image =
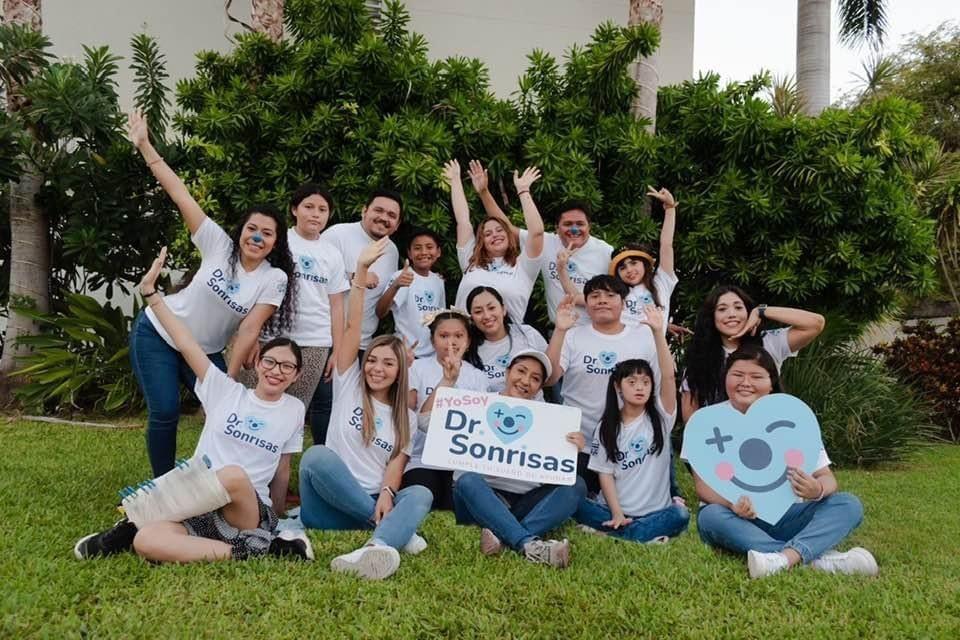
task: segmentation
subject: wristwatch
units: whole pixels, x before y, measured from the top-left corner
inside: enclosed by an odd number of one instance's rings
[[[765,320],[766,316],[766,310],[768,306],[769,305],[763,304],[757,305],[758,315],[760,319],[761,320]]]

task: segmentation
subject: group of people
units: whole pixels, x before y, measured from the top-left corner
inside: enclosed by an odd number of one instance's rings
[[[453,159],[443,167],[456,223],[457,258],[461,268],[454,306],[447,306],[445,280],[434,268],[441,255],[441,239],[432,230],[411,230],[403,264],[391,238],[403,219],[402,196],[386,189],[372,192],[358,221],[327,226],[335,206],[332,195],[314,183],[300,186],[289,203],[294,226],[285,229],[285,216],[269,205],[253,207],[229,235],[205,214],[150,142],[145,118],[137,112],[130,116],[130,139],[180,211],[203,260],[187,287],[166,297],[155,287],[166,255],[163,251],[139,285],[147,306],[134,323],[129,357],[148,406],[147,448],[154,477],[174,474],[181,381],[196,393],[207,415],[196,453],[204,456],[229,499],[225,506],[178,521],[159,521],[139,526],[126,519],[75,544],[78,559],[132,550],[151,561],[186,562],[269,554],[313,559],[309,538],[295,528],[277,532],[278,515],[285,514],[292,455],[303,450],[303,428],[308,418],[314,444],[302,456],[299,467],[300,522],[309,529],[372,529],[368,543],[333,560],[331,568],[378,580],[397,571],[402,553],[421,553],[428,545],[417,531],[431,509],[452,509],[459,524],[478,524],[480,552],[490,556],[509,549],[534,562],[565,568],[571,559],[571,544],[546,535],[573,517],[585,531],[635,542],[665,542],[687,529],[690,514],[675,479],[670,437],[679,411],[685,421],[699,408],[724,402],[743,413],[759,398],[781,390],[779,366],[823,331],[824,317],[805,310],[759,305],[736,286],[719,286],[706,298],[697,316],[680,387],[666,335],[684,330],[669,324],[670,299],[677,284],[673,248],[677,202],[666,188],[648,192],[665,210],[658,252],[637,244],[616,249],[591,233],[591,209],[586,203],[572,202],[557,208],[556,232],[548,233],[530,190],[541,175],[535,167],[512,175],[525,226],[515,227],[490,192],[484,166],[472,160],[467,172],[486,214],[474,230],[459,163]],[[560,434],[580,451],[575,484],[559,486],[429,467],[422,458],[436,392],[444,386],[530,400],[549,400],[581,409],[581,423]],[[707,544],[747,556],[750,576],[759,577],[801,564],[832,572],[876,574],[876,561],[864,548],[840,553],[834,549],[863,519],[858,498],[840,492],[824,450],[814,473],[791,467],[788,477],[798,501],[775,525],[757,519],[748,495],[729,503],[692,471],[699,500],[698,531]],[[552,332],[548,338],[523,321],[537,277],[542,277]],[[392,314],[395,334],[376,335],[381,319]],[[222,352],[232,339],[228,366]],[[765,321],[785,326],[767,330]]]

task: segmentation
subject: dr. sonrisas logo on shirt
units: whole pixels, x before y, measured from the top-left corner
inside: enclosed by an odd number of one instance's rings
[[[641,435],[630,440],[628,444],[628,451],[618,451],[617,461],[621,463],[621,470],[627,470],[638,465],[642,464],[651,452],[651,447],[645,437]]]
[[[250,432],[258,432],[267,428],[268,424],[266,420],[255,416],[247,416],[241,419],[237,413],[231,413],[227,419],[223,433],[228,436],[234,439],[268,451],[272,453],[279,453],[279,446],[271,441],[254,435]]]
[[[510,363],[510,352],[498,356],[495,360],[496,364],[500,367],[504,368],[504,369],[508,367]]]
[[[417,307],[417,311],[423,312],[438,311],[439,307],[436,303],[436,295],[431,291],[426,291],[421,294],[414,294],[414,300]]]
[[[358,406],[352,412],[349,423],[355,430],[362,433],[363,427],[363,408]],[[393,443],[383,438],[378,435],[371,441],[370,446],[375,446],[380,448],[387,452],[392,452],[394,447]],[[380,416],[374,416],[374,426],[378,434],[383,430],[385,424]]]
[[[227,281],[226,275],[222,269],[216,268],[212,273],[206,284],[218,297],[226,303],[228,307],[238,313],[245,315],[249,312],[249,308],[243,306],[231,298],[239,292],[241,287],[238,281]]]
[[[324,284],[328,283],[328,279],[323,275],[317,273],[318,264],[316,259],[308,255],[297,255],[297,262],[299,269],[294,271],[294,276],[300,279],[319,284]]]
[[[579,430],[580,410],[572,408],[506,397],[500,395],[441,387],[437,390],[424,452],[424,462],[432,466],[467,470],[490,475],[555,484],[572,484],[575,480],[577,456],[576,446],[566,442],[566,433]]]
[[[569,260],[566,267],[566,269],[568,276],[572,282],[578,285],[583,285],[587,282],[588,278],[584,277],[579,271],[575,263]],[[559,280],[558,265],[555,260],[548,263],[548,273],[551,280]]]
[[[612,373],[613,367],[618,363],[618,357],[616,352],[603,350],[599,352],[596,357],[586,354],[582,357],[587,373],[604,375],[608,375]]]

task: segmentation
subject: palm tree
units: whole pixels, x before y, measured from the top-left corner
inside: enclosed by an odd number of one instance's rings
[[[11,241],[11,258],[9,288],[9,303],[32,306],[35,310],[46,313],[49,309],[49,230],[46,216],[36,200],[43,182],[41,175],[27,158],[21,162],[22,171],[18,179],[9,184],[10,203],[9,214]],[[0,381],[5,395],[7,388],[7,375],[16,367],[15,355],[20,350],[16,343],[17,336],[36,333],[37,328],[34,322],[27,317],[10,310],[4,338],[4,348],[0,362]],[[38,32],[42,30],[41,0],[3,0],[4,23],[25,25]],[[14,81],[7,82],[6,109],[10,114],[22,108],[22,98]]]
[[[631,111],[635,118],[647,118],[651,122],[646,128],[651,134],[655,132],[656,120],[657,94],[660,80],[659,65],[659,48],[649,56],[638,60],[633,66],[632,75],[637,85],[638,90],[631,106]],[[663,15],[663,0],[630,0],[628,19],[628,27],[643,23],[649,23],[661,28]]]
[[[797,85],[805,103],[805,114],[816,116],[830,104],[830,0],[798,0],[796,77]],[[885,1],[881,0],[839,0],[838,13],[840,20],[840,41],[848,45],[866,43],[878,48],[881,44],[887,25]]]

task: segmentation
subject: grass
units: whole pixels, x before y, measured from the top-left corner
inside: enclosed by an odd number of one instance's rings
[[[960,447],[945,445],[925,449],[906,464],[878,471],[839,471],[840,486],[862,497],[868,518],[848,542],[872,549],[881,566],[880,578],[867,579],[799,571],[750,582],[744,560],[714,552],[701,543],[693,528],[671,544],[651,547],[588,536],[568,526],[561,532],[574,543],[574,562],[566,572],[529,564],[512,553],[491,559],[479,554],[477,528],[456,526],[448,513],[431,514],[422,530],[431,547],[419,557],[404,557],[399,573],[382,583],[366,583],[328,571],[329,560],[362,544],[365,534],[311,532],[318,561],[310,564],[262,560],[190,566],[152,566],[131,555],[84,563],[72,559],[72,545],[79,536],[113,523],[117,488],[143,478],[147,467],[142,431],[88,429],[12,421],[0,424],[0,585],[0,637],[240,638],[509,637],[603,638],[607,637],[960,638],[960,511],[953,505],[960,493]],[[181,426],[180,452],[188,456],[200,432],[196,420]]]

